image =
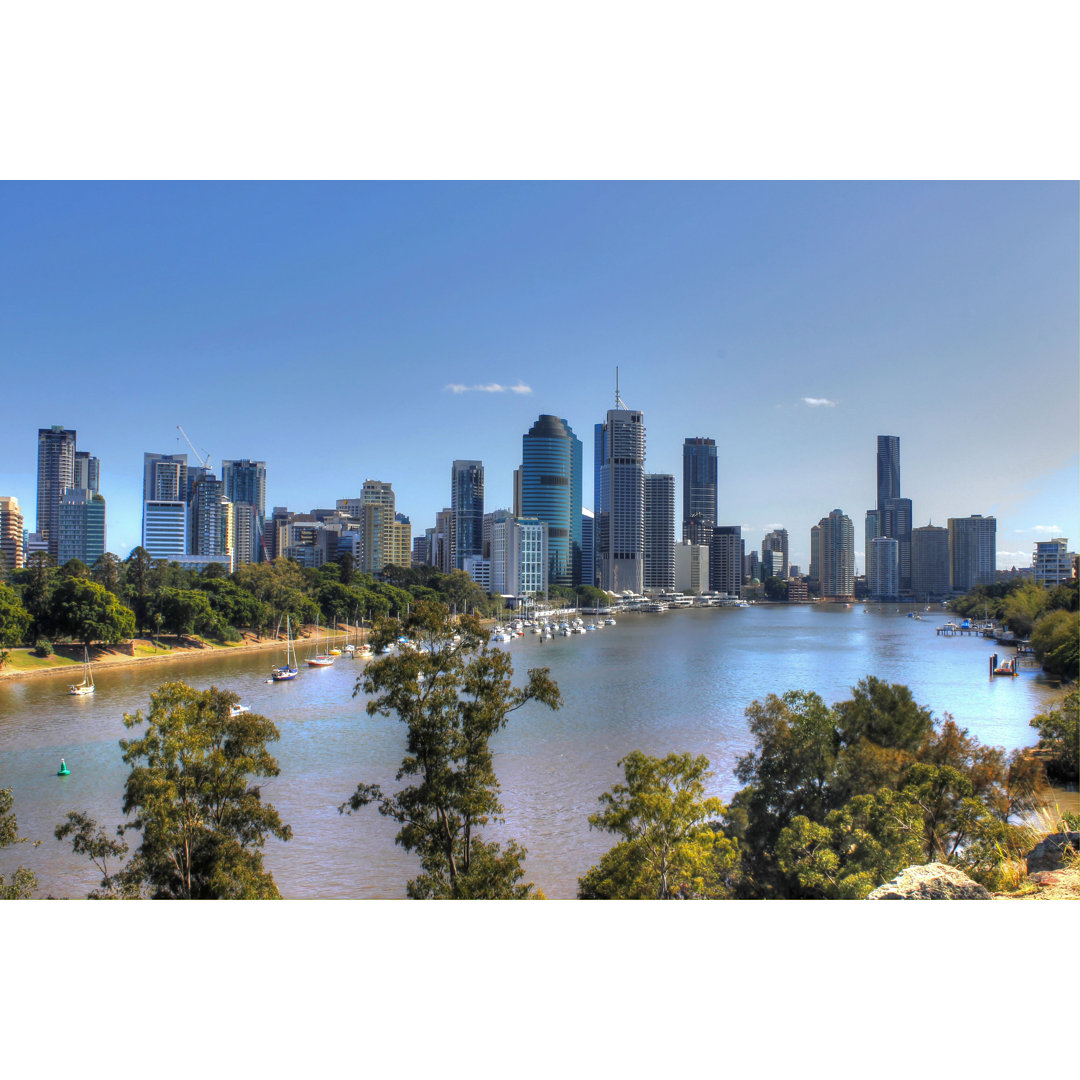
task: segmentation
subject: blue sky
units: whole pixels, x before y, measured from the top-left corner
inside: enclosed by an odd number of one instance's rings
[[[792,562],[807,565],[810,527],[836,506],[853,518],[860,553],[864,511],[875,503],[875,435],[900,435],[902,493],[912,499],[916,525],[972,513],[997,515],[999,566],[1027,565],[1034,541],[1054,533],[1078,543],[1078,189],[1065,182],[161,183],[10,183],[0,184],[0,348],[6,409],[0,436],[0,494],[15,494],[34,528],[36,429],[57,423],[78,429],[78,446],[101,457],[110,549],[124,557],[139,540],[142,453],[184,451],[177,424],[213,459],[251,457],[268,462],[268,503],[303,512],[357,494],[365,477],[391,482],[417,533],[449,499],[450,461],[459,457],[485,461],[488,508],[510,505],[523,434],[541,412],[564,416],[584,443],[585,504],[592,505],[592,427],[613,404],[616,364],[624,401],[646,415],[648,471],[681,474],[681,443],[686,436],[713,436],[719,444],[719,521],[743,525],[748,549],[777,524],[789,529]]]

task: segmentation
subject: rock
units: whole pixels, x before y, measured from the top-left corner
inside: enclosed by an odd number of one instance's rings
[[[1029,875],[1028,880],[1033,883],[1041,887],[1053,886],[1066,883],[1069,876],[1067,872],[1063,870],[1055,871],[1043,870],[1045,871],[1037,871]]]
[[[1063,868],[1065,864],[1065,850],[1071,846],[1073,852],[1080,851],[1080,832],[1073,831],[1066,833],[1057,833],[1046,836],[1026,857],[1028,874],[1043,871],[1055,871]]]
[[[921,866],[910,867],[902,871],[894,878],[869,894],[867,900],[922,900],[991,899],[990,893],[982,886],[957,869],[946,864],[935,863]]]

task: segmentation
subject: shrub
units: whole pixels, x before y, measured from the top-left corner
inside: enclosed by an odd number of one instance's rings
[[[33,655],[40,658],[46,658],[53,654],[53,647],[51,642],[43,637],[39,637],[35,641],[33,649]]]

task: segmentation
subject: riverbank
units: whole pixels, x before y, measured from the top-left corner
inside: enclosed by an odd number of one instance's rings
[[[180,639],[169,637],[160,637],[156,639],[136,638],[124,645],[95,647],[90,650],[90,659],[94,669],[150,664],[266,650],[284,650],[286,642],[284,638],[259,638],[246,632],[240,642],[218,644],[194,637]],[[8,660],[0,671],[0,680],[30,679],[39,676],[72,675],[82,662],[82,647],[77,645],[60,645],[54,654],[46,658],[34,657],[31,649],[10,649]],[[340,643],[349,635],[340,631],[327,634],[321,630],[319,642]],[[314,626],[303,628],[293,644],[298,644],[314,635]]]

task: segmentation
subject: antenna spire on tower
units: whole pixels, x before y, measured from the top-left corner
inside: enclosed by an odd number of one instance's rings
[[[616,365],[616,384],[615,393],[616,409],[626,410],[628,408],[621,398],[619,391],[619,369]]]

